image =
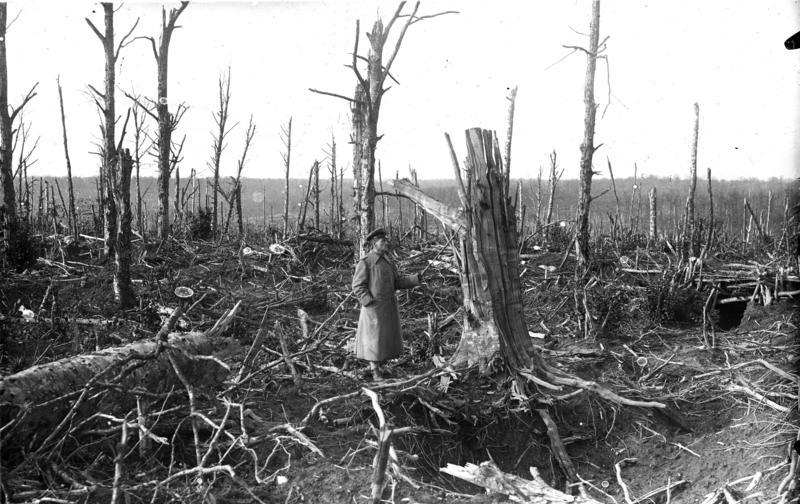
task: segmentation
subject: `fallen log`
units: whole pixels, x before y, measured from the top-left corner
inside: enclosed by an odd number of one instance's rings
[[[169,358],[170,353],[187,379],[196,387],[210,387],[220,383],[227,377],[229,370],[214,354],[236,345],[234,340],[218,337],[232,320],[239,304],[221,318],[213,328],[203,333],[172,333],[163,341],[151,339],[71,357],[33,367],[0,379],[0,431],[3,443],[23,443],[35,432],[49,432],[68,415],[80,419],[99,411],[114,414],[135,408],[137,395],[146,397],[182,389],[182,383],[175,374]]]

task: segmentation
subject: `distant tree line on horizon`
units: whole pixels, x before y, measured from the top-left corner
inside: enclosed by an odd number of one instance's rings
[[[719,220],[734,228],[741,228],[747,219],[742,201],[747,198],[754,211],[766,220],[768,202],[771,207],[769,225],[781,225],[785,193],[791,190],[793,180],[770,178],[772,179],[712,180],[715,212]],[[656,188],[658,197],[657,225],[661,229],[672,227],[681,216],[689,182],[682,178],[646,176],[636,179],[628,177],[615,180],[623,220],[631,224],[638,223],[644,232],[649,218],[647,197],[649,189]],[[285,180],[274,178],[241,178],[243,220],[250,226],[280,226],[283,213]],[[415,205],[406,199],[395,195],[387,181],[383,180],[376,199],[376,225],[397,225],[402,210],[407,219],[413,214]],[[553,206],[552,221],[574,221],[578,197],[579,179],[560,179],[557,184]],[[513,179],[512,186],[522,181],[522,203],[526,206],[525,226],[535,225],[537,204],[543,206],[540,215],[546,212],[548,181],[543,178],[539,192],[537,178]],[[95,177],[72,177],[78,213],[86,218],[91,216],[97,201],[97,181]],[[187,213],[211,208],[212,178],[200,178],[197,183],[197,194],[193,195],[188,180],[180,188],[192,197],[187,199]],[[594,219],[604,219],[617,211],[610,178],[596,179],[595,189],[597,193],[609,190],[593,202]],[[421,189],[442,202],[455,205],[458,201],[454,180],[431,179],[418,181]],[[144,214],[152,220],[158,197],[155,177],[142,177],[140,181]],[[308,179],[292,178],[289,183],[290,190],[289,199],[290,218],[295,219],[306,196]],[[37,188],[39,184],[65,187],[67,177],[40,177],[32,179],[33,192],[31,206],[37,209],[39,204]],[[329,180],[320,180],[320,210],[323,222],[328,223],[330,202]],[[698,192],[696,211],[701,216],[708,212],[708,200],[704,189]],[[352,178],[342,180],[345,195],[352,192]],[[347,215],[353,217],[352,205],[344,204]],[[434,232],[435,220],[428,219],[430,232]],[[219,209],[223,216],[229,211],[224,205]],[[384,222],[384,204],[386,208],[385,214],[389,222]],[[323,232],[329,232],[329,228],[321,226]],[[174,180],[169,191],[174,192]]]

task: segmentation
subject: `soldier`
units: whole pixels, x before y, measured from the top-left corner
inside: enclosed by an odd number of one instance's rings
[[[402,334],[395,290],[415,287],[422,283],[419,275],[400,275],[388,254],[389,248],[385,230],[377,228],[366,237],[371,246],[370,252],[358,262],[352,282],[352,291],[362,306],[355,341],[354,350],[357,358],[369,361],[373,379],[378,380],[382,378],[380,364],[384,361],[399,356],[402,352]]]

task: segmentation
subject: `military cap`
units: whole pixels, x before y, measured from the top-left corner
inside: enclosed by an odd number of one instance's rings
[[[387,235],[386,231],[382,228],[378,228],[369,233],[366,237],[367,242],[372,240],[372,239],[380,237],[384,237]]]

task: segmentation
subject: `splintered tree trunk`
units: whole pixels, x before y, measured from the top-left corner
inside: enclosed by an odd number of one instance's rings
[[[580,148],[581,153],[580,164],[580,198],[577,216],[576,237],[576,254],[578,262],[581,266],[585,266],[589,260],[589,209],[591,201],[592,167],[592,160],[595,149],[594,144],[594,136],[596,113],[596,105],[594,101],[594,82],[599,38],[600,0],[593,0],[592,7],[592,16],[590,26],[590,44],[585,77],[584,100],[585,109],[584,126],[584,138]]]
[[[452,360],[454,365],[478,363],[484,369],[498,351],[512,369],[538,368],[541,359],[531,346],[524,316],[519,275],[518,239],[515,212],[505,181],[500,149],[492,132],[475,128],[467,131],[467,185],[461,180],[460,169],[456,168],[457,184],[462,208],[453,208],[426,195],[407,181],[395,181],[395,188],[431,213],[449,227],[460,233],[460,244],[457,256],[459,261],[465,313],[462,338]]]
[[[130,308],[134,303],[135,297],[131,281],[130,269],[131,257],[131,238],[132,214],[130,200],[130,186],[133,161],[128,150],[124,149],[120,152],[115,189],[116,207],[119,213],[118,218],[118,227],[116,235],[114,286],[115,299],[121,308]]]

